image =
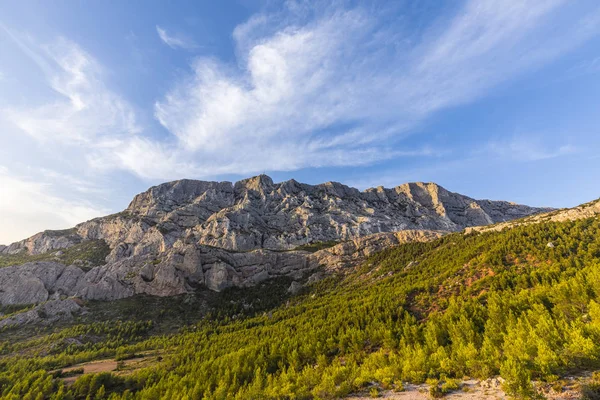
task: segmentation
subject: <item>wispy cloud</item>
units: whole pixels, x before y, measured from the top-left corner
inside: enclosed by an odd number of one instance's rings
[[[41,46],[35,43],[26,41],[11,32],[11,37],[40,68],[45,75],[49,86],[56,95],[54,99],[39,106],[9,107],[0,110],[0,118],[16,126],[23,132],[42,142],[54,143],[58,142],[64,145],[82,145],[95,148],[109,146],[118,138],[126,137],[141,132],[132,107],[118,95],[106,87],[102,77],[102,69],[95,59],[74,43],[65,39],[60,39],[50,45]]]
[[[105,190],[98,186],[96,182],[90,180],[83,177],[79,177],[72,174],[65,173],[51,169],[42,167],[37,170],[35,175],[37,176],[47,183],[56,186],[69,187],[73,191],[82,194],[86,194],[101,195],[105,194]]]
[[[191,39],[187,37],[180,34],[175,34],[169,33],[164,29],[157,25],[156,30],[159,37],[164,43],[173,49],[181,48],[186,50],[190,50],[194,49],[198,47],[196,43]]]
[[[16,101],[0,107],[0,136],[3,142],[3,161],[8,155],[12,160],[11,169],[0,168],[0,220],[3,226],[11,229],[0,229],[0,243],[5,243],[26,237],[42,229],[65,228],[94,217],[108,213],[106,194],[111,190],[101,175],[91,171],[89,159],[111,153],[141,132],[133,107],[106,84],[104,69],[95,58],[71,41],[64,39],[55,40],[48,44],[41,44],[26,36],[4,29],[11,41],[38,66],[42,78],[46,83],[45,97],[38,99],[32,93],[27,101]],[[15,150],[22,153],[17,157],[12,157]]]
[[[594,58],[588,59],[581,62],[573,67],[569,69],[568,73],[569,77],[575,77],[583,75],[600,73],[600,56]]]
[[[257,15],[235,29],[233,36],[238,50],[239,68],[211,58],[198,58],[192,65],[192,74],[177,84],[166,97],[155,104],[155,116],[166,129],[174,135],[175,145],[168,150],[178,152],[177,161],[188,160],[207,175],[222,173],[250,173],[265,170],[291,170],[305,167],[367,164],[398,156],[398,141],[405,136],[419,123],[437,111],[472,101],[485,94],[495,85],[538,67],[578,45],[599,32],[589,24],[599,14],[579,15],[582,24],[560,19],[560,10],[570,5],[565,1],[557,0],[502,2],[490,1],[468,1],[444,27],[434,26],[418,43],[397,41],[403,32],[391,24],[382,23],[381,16],[362,8],[328,10],[311,13],[290,8],[281,13]],[[136,161],[123,154],[134,171]]]
[[[579,150],[571,144],[564,144],[554,145],[545,141],[543,137],[539,135],[532,135],[528,136],[520,135],[507,140],[490,142],[480,153],[490,153],[505,159],[512,159],[520,161],[536,161],[550,159],[573,154]]]

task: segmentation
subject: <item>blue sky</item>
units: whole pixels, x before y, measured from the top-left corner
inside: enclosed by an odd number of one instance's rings
[[[311,184],[334,180],[361,188],[381,185],[392,187],[407,181],[435,181],[448,189],[477,198],[504,199],[527,204],[561,207],[573,206],[599,197],[600,149],[600,4],[596,1],[541,0],[387,1],[230,1],[28,1],[0,3],[0,243],[8,243],[47,228],[66,228],[89,218],[122,210],[136,193],[163,181],[185,178],[232,181],[265,172],[278,181],[294,178]]]

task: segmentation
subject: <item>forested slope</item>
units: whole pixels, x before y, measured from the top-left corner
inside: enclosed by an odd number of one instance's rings
[[[534,397],[530,379],[554,382],[565,374],[600,368],[600,219],[591,218],[575,221],[542,223],[494,232],[449,235],[431,242],[406,244],[378,253],[350,274],[330,276],[291,298],[277,286],[266,285],[255,294],[262,299],[262,307],[237,301],[235,292],[220,294],[222,302],[206,314],[199,313],[197,321],[173,333],[161,326],[161,318],[169,318],[169,305],[146,322],[144,314],[126,316],[127,322],[113,322],[118,315],[107,313],[109,322],[88,323],[84,318],[75,326],[40,329],[33,340],[10,330],[1,333],[0,388],[3,398],[99,399],[103,398],[152,399],[279,399],[337,398],[370,387],[374,395],[381,387],[401,390],[402,382],[430,382],[440,392],[456,387],[453,378],[471,377],[484,378],[499,374],[506,379],[506,390],[515,396]],[[157,356],[144,368],[113,373],[85,374],[68,386],[55,370],[84,361],[117,356],[118,360],[148,352]]]

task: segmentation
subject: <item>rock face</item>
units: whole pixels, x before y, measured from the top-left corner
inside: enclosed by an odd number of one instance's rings
[[[292,180],[276,184],[268,176],[262,175],[235,183],[182,180],[162,184],[136,196],[126,210],[120,213],[82,223],[73,229],[64,231],[46,231],[6,247],[0,252],[12,254],[25,251],[32,255],[69,247],[84,240],[104,239],[113,250],[110,259],[114,261],[135,255],[154,254],[164,251],[180,242],[212,246],[234,251],[247,251],[259,249],[288,250],[313,242],[350,240],[376,233],[415,230],[459,231],[466,227],[486,225],[510,220],[550,210],[530,207],[502,201],[477,200],[449,191],[433,183],[407,183],[392,189],[379,188],[362,191],[334,182],[314,185],[302,184]]]
[[[373,252],[392,245],[415,240],[430,240],[446,232],[458,231],[466,227],[498,223],[548,210],[499,201],[477,200],[448,191],[434,183],[408,183],[389,190],[382,187],[362,191],[332,182],[316,185],[302,184],[292,180],[276,184],[267,176],[261,175],[237,183],[182,180],[156,186],[136,196],[124,212],[84,222],[66,231],[45,231],[25,240],[0,248],[0,254],[42,255],[92,240],[104,240],[111,249],[105,264],[86,271],[76,266],[67,266],[54,262],[35,262],[0,269],[0,304],[28,304],[42,302],[63,296],[75,296],[87,299],[111,300],[143,293],[160,296],[178,295],[203,285],[217,292],[231,286],[250,286],[272,277],[291,276],[296,279],[322,265],[335,268],[358,262]],[[313,254],[304,251],[294,251],[298,246],[325,241],[344,242],[336,246]]]
[[[83,238],[78,234],[76,229],[54,231],[48,230],[37,234],[27,239],[12,244],[8,246],[0,246],[0,253],[11,254],[15,254],[23,252],[33,255],[46,253],[51,251],[70,247],[81,242]]]
[[[61,264],[53,262],[36,262],[15,266],[0,268],[0,304],[29,304],[43,302],[51,299],[52,296],[71,295],[74,287],[77,285],[84,273],[81,269],[71,266],[65,266]]]
[[[37,306],[31,309],[0,320],[0,329],[8,327],[17,327],[28,324],[37,323],[41,323],[44,325],[49,325],[59,321],[70,320],[74,314],[80,312],[82,308],[80,301],[73,299],[66,299],[62,300],[53,300]]]
[[[443,236],[444,232],[438,231],[411,230],[396,232],[375,234],[341,243],[328,249],[321,250],[315,253],[312,257],[316,263],[327,267],[327,269],[339,269],[350,265],[354,265],[363,261],[371,255],[386,248],[409,242],[423,242],[433,240]]]
[[[236,251],[247,251],[259,249],[289,250],[308,243],[334,240],[343,241],[381,232],[394,232],[409,229],[459,231],[467,227],[502,222],[549,210],[529,207],[501,201],[477,200],[448,191],[434,183],[412,183],[401,185],[393,189],[378,188],[362,191],[332,182],[316,185],[302,184],[292,180],[276,184],[267,176],[263,175],[234,183],[184,180],[162,184],[136,196],[126,210],[122,213],[89,221],[77,226],[77,233],[83,239],[105,239],[114,250],[113,259],[164,251],[179,241],[191,242]]]

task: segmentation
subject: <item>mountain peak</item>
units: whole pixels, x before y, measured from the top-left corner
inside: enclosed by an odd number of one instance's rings
[[[265,190],[269,190],[273,188],[274,183],[271,177],[265,174],[261,174],[256,176],[244,179],[236,182],[235,185],[235,189],[238,190],[244,188],[247,190],[254,190],[259,192],[263,192]]]
[[[151,209],[158,209],[165,212],[170,211],[184,204],[190,203],[210,189],[222,191],[231,191],[232,187],[231,182],[220,182],[206,181],[186,179],[182,179],[161,184],[150,188],[146,191],[135,196],[127,209],[128,211],[145,214]]]

